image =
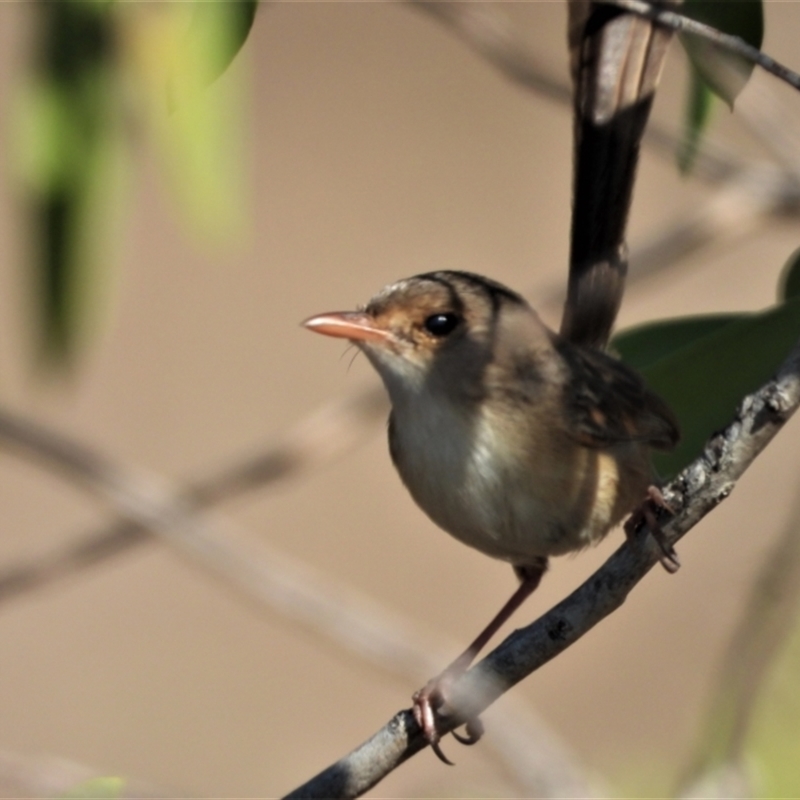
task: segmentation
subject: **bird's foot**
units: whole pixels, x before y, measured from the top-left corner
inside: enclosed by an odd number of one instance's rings
[[[449,687],[458,676],[463,673],[464,668],[454,669],[455,663],[413,695],[413,714],[432,750],[444,764],[455,765],[443,752],[440,746],[441,734],[439,724],[440,710],[445,705]],[[452,731],[453,737],[462,744],[471,745],[480,740],[484,732],[483,723],[476,717],[465,722],[465,736]]]
[[[629,540],[633,538],[642,524],[646,524],[652,536],[660,550],[659,560],[664,569],[670,573],[676,573],[680,567],[680,563],[677,553],[672,545],[668,542],[658,519],[658,511],[666,511],[671,517],[675,513],[674,509],[668,504],[659,488],[652,485],[648,487],[646,499],[631,515],[624,525],[625,534]]]

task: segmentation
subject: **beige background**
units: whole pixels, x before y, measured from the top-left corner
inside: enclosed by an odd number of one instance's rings
[[[567,109],[514,87],[425,16],[401,5],[365,3],[285,3],[262,9],[240,63],[213,91],[222,93],[238,78],[248,81],[252,234],[236,251],[200,246],[181,226],[150,149],[137,145],[135,195],[128,209],[114,316],[72,382],[43,384],[31,374],[21,271],[23,217],[13,194],[7,161],[0,191],[0,396],[5,405],[54,425],[115,458],[176,480],[188,479],[260,448],[326,400],[353,392],[375,380],[365,360],[341,358],[342,345],[303,332],[297,323],[312,313],[355,306],[391,279],[439,267],[486,272],[537,301],[563,282],[569,225],[570,121]],[[415,684],[384,673],[242,597],[162,545],[155,545],[0,608],[0,748],[33,755],[54,754],[184,791],[227,797],[273,796],[290,789],[370,735],[407,703]],[[629,789],[657,791],[686,754],[716,665],[762,555],[785,522],[800,460],[795,420],[744,478],[734,495],[679,546],[683,568],[675,577],[654,570],[619,613],[515,690],[512,701],[534,707],[592,771]],[[359,450],[299,482],[264,491],[221,508],[251,535],[333,575],[457,643],[465,644],[514,588],[511,571],[443,535],[415,508],[393,472],[380,431]],[[692,312],[760,308],[772,302],[779,268],[798,243],[797,224],[773,222],[691,257],[674,270],[630,289],[620,324]],[[110,518],[104,506],[12,453],[0,453],[0,565],[40,554]],[[521,791],[484,745],[469,750],[446,742],[455,770],[423,752],[373,791],[375,797],[518,796]],[[634,249],[679,214],[700,206],[711,189],[678,176],[674,165],[647,152],[643,159],[630,236]],[[500,6],[545,61],[565,75],[563,4],[539,2]],[[621,541],[617,532],[598,550],[556,561],[541,590],[515,618],[521,625],[565,595]],[[0,4],[0,103],[5,115],[19,81],[27,44],[26,7]],[[766,48],[796,66],[800,5],[769,3]],[[674,48],[656,115],[673,124],[682,105],[683,55]],[[759,151],[722,108],[714,134],[751,153]],[[542,312],[555,323],[559,310],[551,303]]]

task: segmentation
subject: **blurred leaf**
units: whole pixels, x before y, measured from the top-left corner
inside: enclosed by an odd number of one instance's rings
[[[714,680],[707,711],[702,717],[696,744],[691,750],[691,758],[681,782],[679,797],[746,797],[765,796],[755,790],[762,769],[753,769],[752,759],[743,762],[742,754],[763,700],[764,688],[773,684],[776,665],[785,660],[787,645],[795,632],[800,604],[800,498],[796,495],[788,522],[763,557],[740,610]]]
[[[57,3],[37,3],[38,64],[34,77],[20,92],[15,118],[16,168],[27,193],[36,271],[37,309],[43,353],[52,362],[65,363],[76,351],[79,339],[86,334],[109,270],[109,253],[113,232],[108,228],[112,214],[118,210],[115,190],[119,188],[123,162],[122,139],[115,120],[117,93],[114,31],[107,0],[63,0]]]
[[[760,797],[789,798],[800,796],[800,686],[800,626],[795,624],[788,642],[775,662],[765,683],[760,687],[752,724],[745,745],[746,756],[759,780],[758,793]]]
[[[741,399],[771,377],[800,336],[800,297],[764,312],[687,318],[655,323],[622,332],[613,340],[613,347],[621,353],[623,360],[635,367],[644,375],[650,387],[666,400],[681,422],[682,439],[676,450],[667,454],[658,454],[654,460],[662,478],[672,476],[699,454],[707,438],[730,421]]]
[[[689,73],[689,88],[687,94],[683,136],[677,153],[678,165],[681,172],[686,175],[691,171],[698,151],[701,138],[709,122],[714,101],[714,95],[695,67],[690,64]]]
[[[693,65],[710,89],[732,108],[735,99],[747,83],[754,67],[753,63],[706,40],[686,34],[680,37]],[[763,9],[761,0],[686,0],[681,9],[686,16],[709,25],[725,33],[737,36],[760,50],[764,32]]]
[[[254,20],[259,0],[222,0],[218,2],[207,2],[201,0],[195,3],[192,18],[185,38],[192,46],[205,53],[199,80],[205,85],[210,84],[226,70],[246,41]]]
[[[123,778],[111,776],[94,778],[84,782],[59,797],[65,800],[116,800],[121,797],[125,789],[126,782]]]
[[[179,200],[179,206],[195,233],[208,241],[223,241],[242,234],[246,222],[242,86],[239,73],[211,87],[207,85],[235,53],[232,43],[242,43],[242,19],[232,12],[254,4],[199,2],[156,4],[138,16],[129,30],[131,59],[129,67],[143,107],[144,117]]]
[[[789,257],[783,269],[779,281],[779,300],[787,300],[800,296],[800,247]]]

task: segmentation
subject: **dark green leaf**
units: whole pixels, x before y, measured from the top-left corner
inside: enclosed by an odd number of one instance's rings
[[[735,99],[747,83],[754,66],[751,62],[729,52],[706,40],[686,34],[680,37],[694,66],[712,91],[732,107]],[[681,9],[686,16],[705,23],[725,33],[737,36],[760,50],[764,31],[762,0],[686,0]]]
[[[800,297],[762,313],[689,318],[656,323],[620,335],[613,343],[627,362],[639,369],[651,387],[666,400],[676,414],[681,424],[682,438],[678,448],[672,453],[657,456],[656,465],[663,478],[673,475],[701,452],[704,443],[712,433],[730,422],[738,404],[746,394],[756,389],[772,375],[800,336]]]
[[[788,300],[800,296],[800,248],[797,248],[789,258],[783,268],[779,282],[779,300]]]
[[[649,367],[657,361],[687,346],[694,345],[696,341],[715,332],[726,325],[747,318],[747,314],[733,313],[679,318],[650,323],[625,330],[616,335],[612,343],[613,348],[627,364],[640,371]]]
[[[116,83],[116,38],[108,2],[63,1],[37,4],[39,33],[36,76],[23,94],[18,123],[18,169],[28,188],[30,215],[37,270],[38,310],[41,316],[42,352],[54,362],[63,362],[74,353],[79,335],[87,330],[87,321],[94,309],[99,283],[108,271],[109,256],[103,246],[109,242],[108,215],[113,206],[110,193],[119,175],[120,135],[113,121],[117,91]]]

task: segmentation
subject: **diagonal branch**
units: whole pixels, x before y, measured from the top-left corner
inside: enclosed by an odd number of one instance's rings
[[[454,2],[428,2],[424,0],[405,0],[406,5],[430,16],[510,81],[526,90],[569,107],[572,105],[572,88],[569,82],[543,63],[535,51],[519,34],[509,17],[490,5]],[[704,142],[695,162],[692,175],[712,183],[726,179],[741,166],[741,158],[719,145]],[[644,141],[654,148],[661,156],[673,159],[680,142],[680,137],[660,126],[657,121],[651,121],[644,134]]]
[[[477,715],[518,682],[568,648],[624,602],[630,592],[658,561],[658,547],[642,534],[633,546],[624,543],[582,586],[531,625],[512,634],[487,657],[453,684],[450,707],[443,727],[449,730]],[[709,440],[702,455],[684,469],[663,491],[676,514],[663,528],[669,542],[675,543],[730,494],[739,478],[800,405],[800,341],[774,378],[743,400],[732,424]],[[427,744],[410,711],[404,710],[362,745],[286,797],[293,798],[352,798],[361,795]]]
[[[724,33],[710,25],[694,20],[677,12],[664,9],[643,0],[596,0],[599,2],[614,6],[655,22],[674,31],[687,34],[708,40],[717,46],[759,66],[766,71],[787,83],[800,91],[800,74],[782,64],[739,37]]]
[[[511,81],[542,96],[567,104],[572,103],[572,90],[569,84],[553,74],[542,62],[531,48],[517,35],[509,18],[490,7],[470,3],[430,2],[426,0],[405,0],[409,6],[427,14],[438,21]]]
[[[382,388],[370,388],[345,399],[325,404],[295,425],[274,445],[255,455],[243,458],[223,469],[218,469],[189,484],[180,494],[180,501],[193,511],[205,510],[221,502],[264,487],[274,482],[296,478],[343,455],[387,417],[388,403]],[[0,604],[68,577],[153,540],[151,533],[144,521],[134,517],[128,517],[86,534],[43,556],[0,568]],[[76,458],[71,445],[64,444],[53,453],[53,434],[22,423],[0,408],[0,441],[14,441],[29,450],[36,442],[53,456]],[[67,468],[67,463],[61,458],[62,468]]]

